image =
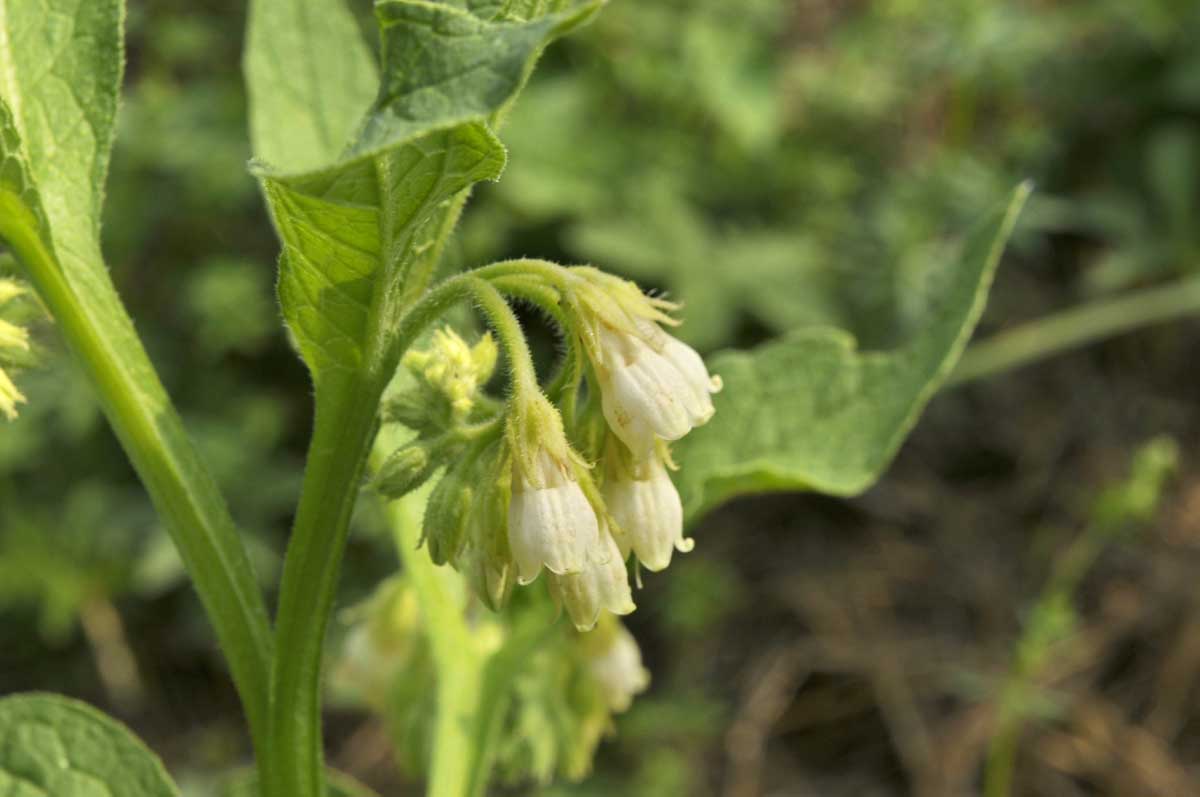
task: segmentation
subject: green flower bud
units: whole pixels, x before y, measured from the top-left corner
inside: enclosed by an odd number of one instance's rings
[[[466,544],[456,566],[465,576],[474,593],[491,610],[498,611],[507,604],[516,581],[516,568],[508,545],[506,521],[506,506],[508,502],[507,473],[498,448],[478,471],[483,475],[472,507],[468,523]]]
[[[424,350],[412,350],[404,356],[404,364],[409,370],[448,402],[455,417],[466,417],[474,406],[481,388],[491,376],[495,368],[498,355],[496,343],[490,334],[484,334],[473,347],[449,327],[434,332],[431,347]]]
[[[22,360],[27,359],[30,347],[28,330],[12,321],[0,317],[0,414],[10,420],[17,416],[17,405],[26,401],[25,397],[14,384],[9,372],[5,370],[6,365],[21,364]],[[0,279],[0,310],[12,300],[25,293],[25,288],[19,283],[10,279]]]
[[[428,548],[430,556],[435,564],[442,565],[457,558],[463,545],[474,493],[470,480],[463,477],[471,470],[460,466],[449,471],[436,486],[430,496],[424,516],[422,540]]]
[[[437,460],[426,445],[416,443],[401,448],[392,453],[379,469],[372,481],[371,487],[389,499],[395,500],[416,489],[431,476],[437,465]]]

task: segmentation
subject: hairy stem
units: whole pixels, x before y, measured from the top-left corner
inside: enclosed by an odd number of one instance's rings
[[[1200,313],[1200,278],[1194,277],[1130,293],[1120,297],[1096,301],[1030,322],[971,346],[947,381],[948,386],[986,377],[1026,365],[1054,355],[1145,326]]]

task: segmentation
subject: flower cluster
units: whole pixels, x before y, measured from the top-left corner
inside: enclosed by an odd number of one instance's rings
[[[14,383],[6,368],[23,364],[27,361],[30,349],[29,336],[26,328],[0,316],[0,414],[11,420],[17,416],[17,405],[25,402],[25,398]],[[4,311],[13,305],[15,300],[26,292],[22,284],[10,279],[0,278],[0,311]]]
[[[682,502],[668,472],[675,467],[668,446],[714,416],[713,394],[722,387],[694,350],[668,333],[675,304],[643,294],[636,285],[588,267],[566,268],[541,264],[515,287],[540,279],[535,296],[562,326],[567,352],[563,369],[545,393],[536,381],[531,364],[520,368],[514,358],[530,356],[523,340],[511,341],[515,324],[494,324],[501,337],[499,348],[488,335],[472,347],[447,329],[434,334],[431,347],[409,353],[404,361],[417,385],[388,401],[388,416],[417,431],[417,438],[390,456],[376,475],[376,487],[392,497],[413,489],[441,469],[442,475],[427,503],[423,539],[435,563],[449,563],[465,574],[477,594],[491,608],[505,604],[514,586],[531,584],[545,571],[550,593],[580,630],[592,628],[604,612],[622,616],[634,610],[628,561],[656,572],[668,567],[675,551],[691,551],[692,541],[684,537]],[[481,393],[497,361],[497,347],[510,360],[512,383],[508,402],[501,404]]]
[[[521,583],[528,583],[544,568],[549,572],[550,590],[580,629],[593,627],[602,610],[621,615],[634,610],[626,563],[632,552],[645,568],[655,571],[668,567],[674,550],[689,551],[693,543],[683,537],[683,506],[666,469],[673,466],[667,445],[713,417],[712,393],[720,389],[719,379],[710,376],[698,353],[662,329],[675,322],[668,313],[674,305],[645,295],[633,284],[590,268],[566,269],[561,289],[569,320],[568,331],[586,357],[593,399],[597,397],[603,422],[593,438],[602,441],[590,454],[598,467],[589,468],[564,435],[559,414],[540,393],[512,410],[508,419],[508,443],[513,461],[512,494],[507,520],[509,541]],[[590,419],[586,413],[578,428],[588,428]]]

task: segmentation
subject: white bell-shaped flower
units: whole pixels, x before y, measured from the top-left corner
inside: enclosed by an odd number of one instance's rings
[[[601,326],[597,336],[601,356],[596,364],[600,384],[602,409],[610,427],[631,450],[640,455],[648,453],[657,438],[669,441],[680,439],[693,428],[708,421],[714,413],[710,393],[719,387],[719,382],[709,378],[702,361],[694,350],[648,322],[662,350],[658,350],[641,336]]]
[[[694,540],[683,537],[683,514],[680,496],[660,458],[656,455],[645,462],[606,481],[604,488],[605,503],[616,525],[614,531],[618,544],[626,554],[631,550],[648,570],[657,572],[669,567],[674,549],[686,553],[694,548]]]
[[[626,711],[632,703],[633,697],[646,689],[650,680],[649,672],[645,669],[637,642],[626,628],[616,622],[616,627],[603,649],[588,660],[588,670],[600,687],[601,693],[610,710],[617,713]]]
[[[606,610],[616,615],[630,614],[635,608],[624,559],[615,541],[606,528],[602,528],[599,544],[590,551],[586,565],[581,572],[553,576],[550,582],[551,592],[557,602],[564,607],[577,629],[584,631],[594,627],[602,610]]]
[[[597,516],[579,484],[572,476],[568,464],[557,459],[543,448],[534,454],[532,474],[514,466],[513,487],[508,513],[508,540],[517,568],[518,583],[528,584],[538,576],[543,565],[554,574],[577,573],[585,569],[589,551],[596,547],[599,534]]]

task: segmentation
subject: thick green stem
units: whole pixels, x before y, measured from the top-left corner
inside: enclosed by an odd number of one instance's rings
[[[100,317],[107,312],[120,312],[120,303],[93,302],[78,292],[35,231],[35,222],[16,197],[0,196],[0,236],[8,242],[54,318],[61,333],[93,385],[111,425],[144,484],[178,550],[214,628],[229,665],[260,757],[265,753],[271,638],[265,605],[242,542],[215,483],[197,454],[136,336],[131,335],[118,347],[101,331],[129,324],[127,318]]]
[[[1097,301],[1030,322],[970,347],[947,382],[949,386],[1011,370],[1072,349],[1145,326],[1200,313],[1200,278],[1193,277],[1173,283],[1133,292],[1121,297]]]
[[[424,330],[455,303],[479,291],[483,281],[462,274],[436,286],[402,316],[385,352],[366,357],[367,367],[358,372],[332,375],[319,379],[315,422],[298,510],[285,561],[276,624],[276,657],[272,671],[269,725],[270,748],[262,761],[262,781],[266,797],[318,797],[323,791],[320,679],[323,649],[359,482],[376,430],[379,401],[398,361]]]
[[[276,648],[282,654],[275,658],[271,684],[270,743],[262,769],[264,793],[270,797],[312,797],[323,793],[320,681],[323,647],[362,469],[376,428],[376,412],[383,385],[363,379],[348,379],[334,392],[319,395],[299,508],[286,557],[277,615]]]

